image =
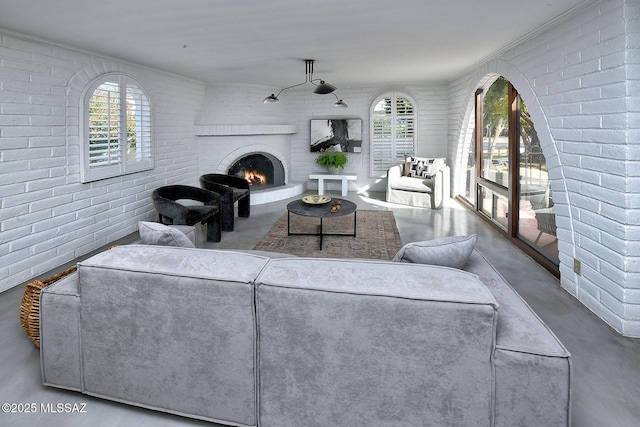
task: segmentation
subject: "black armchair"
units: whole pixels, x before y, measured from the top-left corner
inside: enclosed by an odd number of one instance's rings
[[[165,224],[188,225],[194,225],[199,222],[207,224],[207,240],[217,242],[221,241],[221,235],[222,211],[220,207],[220,195],[214,192],[196,187],[181,185],[170,185],[158,188],[152,192],[152,199],[155,207],[159,214],[159,222]],[[176,200],[194,200],[204,203],[204,205],[186,205],[176,202]]]
[[[234,205],[237,200],[238,204],[238,217],[250,217],[250,189],[249,182],[242,178],[230,175],[218,174],[205,174],[200,177],[200,181],[201,187],[207,190],[213,191],[221,195],[222,220],[222,230],[227,231],[233,231],[234,227]]]

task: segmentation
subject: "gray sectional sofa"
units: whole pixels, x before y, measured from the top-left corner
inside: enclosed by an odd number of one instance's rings
[[[41,359],[44,384],[134,405],[229,425],[274,427],[295,426],[565,426],[570,424],[570,355],[557,338],[479,253],[474,251],[464,271],[446,267],[377,261],[271,257],[235,251],[137,245],[115,247],[80,263],[78,271],[44,290],[41,299]]]

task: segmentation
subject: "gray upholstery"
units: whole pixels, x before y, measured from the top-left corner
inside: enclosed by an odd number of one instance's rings
[[[268,261],[266,257],[234,252],[139,245],[119,246],[79,263],[78,270],[82,323],[80,328],[82,375],[81,381],[67,388],[81,389],[84,393],[145,407],[233,425],[256,425],[255,390],[255,331],[253,301],[253,280]],[[50,366],[62,344],[48,338],[42,353],[44,383],[55,386],[60,364]],[[56,324],[61,319],[45,315],[44,326],[51,317]],[[74,318],[75,314],[58,313],[62,317]],[[56,292],[48,287],[44,292]]]
[[[40,304],[41,365],[42,365],[43,384],[82,392],[81,355],[80,330],[80,293],[78,283],[78,273],[74,272],[42,290]]]
[[[166,246],[191,247],[192,248],[196,247],[196,238],[194,226],[178,225],[167,226],[163,224],[143,221],[138,221],[138,227],[140,238],[143,244]]]
[[[569,425],[570,395],[570,355],[555,336],[476,250],[467,263],[468,272],[439,266],[360,260],[343,260],[270,257],[245,252],[139,245],[114,247],[79,264],[78,272],[43,290],[41,304],[41,356],[43,381],[46,385],[70,389],[129,404],[230,425],[250,426],[375,425],[413,426],[422,425]]]
[[[475,276],[456,270],[434,271],[434,267],[376,262],[311,259],[289,260],[271,261],[257,279],[257,294],[260,386],[259,415],[262,426],[371,426],[380,424],[414,426],[426,423],[439,426],[491,425],[492,375],[491,361],[498,312],[494,298]]]
[[[568,351],[547,326],[483,256],[479,251],[474,250],[465,267],[466,270],[477,275],[495,297],[500,307],[497,331],[495,358],[496,379],[496,427],[540,425],[538,426],[570,425],[571,371],[570,355]],[[531,396],[555,396],[539,402]]]
[[[447,165],[437,171],[433,177],[429,178],[412,177],[403,175],[404,163],[390,168],[387,173],[386,202],[436,209],[440,209],[443,205],[444,200],[449,197],[450,189],[450,170]]]
[[[431,240],[419,242],[412,242],[403,246],[394,257],[392,261],[396,262],[415,263],[446,266],[460,269],[465,266],[476,244],[477,238],[477,234],[463,236],[449,236]]]

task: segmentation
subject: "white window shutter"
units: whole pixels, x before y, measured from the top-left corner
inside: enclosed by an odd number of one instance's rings
[[[121,154],[119,133],[121,128],[120,123],[120,87],[118,83],[106,82],[97,87],[89,99],[88,123],[89,162],[89,166],[93,168],[98,167],[107,166],[119,163]]]
[[[404,161],[405,157],[413,155],[415,150],[416,130],[416,122],[413,103],[408,98],[391,93],[384,96],[376,102],[372,110],[372,134],[371,167],[372,172],[385,171],[392,166]]]
[[[126,162],[125,167],[128,172],[150,168],[149,167],[152,160],[151,127],[151,109],[149,101],[147,97],[141,89],[132,82],[128,82],[126,89],[126,145],[125,149],[126,157]]]

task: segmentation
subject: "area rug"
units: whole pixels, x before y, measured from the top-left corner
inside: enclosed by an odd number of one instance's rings
[[[305,257],[336,258],[362,258],[388,260],[392,259],[402,245],[393,212],[372,210],[357,210],[357,218],[356,237],[350,236],[323,236],[323,249],[319,250],[319,236],[302,236],[296,235],[288,236],[287,229],[287,217],[286,213],[276,222],[274,226],[258,243],[253,249],[285,253]],[[353,214],[340,217],[323,219],[323,233],[353,233]],[[291,214],[291,231],[299,233],[314,233],[318,231],[320,219]]]

